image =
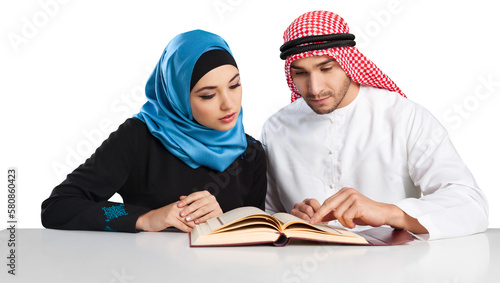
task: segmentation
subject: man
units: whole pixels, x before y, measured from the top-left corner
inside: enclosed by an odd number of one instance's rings
[[[484,231],[488,225],[488,212],[487,201],[453,146],[443,126],[424,108],[408,99],[392,80],[354,47],[355,43],[347,24],[341,17],[331,12],[315,11],[303,14],[285,30],[281,58],[286,59],[285,70],[288,84],[292,92],[292,103],[269,118],[264,125],[261,138],[268,156],[268,191],[265,208],[270,212],[285,211],[313,223],[335,221],[350,229],[359,225],[379,226],[386,225],[407,230],[428,239],[455,237]]]

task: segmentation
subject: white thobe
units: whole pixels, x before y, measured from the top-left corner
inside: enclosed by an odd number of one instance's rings
[[[263,127],[261,140],[267,153],[268,163],[268,191],[266,199],[266,210],[271,213],[282,211],[290,212],[295,205],[307,198],[315,198],[321,203],[344,187],[351,187],[374,201],[395,204],[410,216],[416,218],[430,233],[424,238],[431,239],[461,236],[484,231],[488,225],[488,205],[484,195],[477,185],[471,173],[459,156],[443,126],[425,108],[393,92],[368,86],[361,86],[358,95],[353,102],[328,114],[319,115],[313,112],[302,98],[282,109],[268,119]]]

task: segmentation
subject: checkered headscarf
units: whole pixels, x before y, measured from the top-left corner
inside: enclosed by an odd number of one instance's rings
[[[301,97],[292,79],[290,71],[290,66],[293,61],[302,58],[314,56],[322,56],[327,55],[335,59],[350,78],[354,81],[360,84],[368,85],[397,92],[404,97],[406,97],[396,84],[386,75],[372,62],[367,58],[354,46],[346,46],[342,47],[337,47],[307,51],[291,55],[286,57],[285,70],[288,85],[292,92],[291,100],[292,102]],[[349,28],[346,22],[338,15],[334,13],[325,11],[313,11],[304,14],[294,20],[284,33],[284,41],[285,43],[298,38],[321,35],[342,34],[349,34]]]

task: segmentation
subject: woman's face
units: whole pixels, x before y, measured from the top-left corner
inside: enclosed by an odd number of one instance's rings
[[[242,90],[238,68],[231,65],[223,65],[213,69],[204,75],[195,85],[190,93],[190,102],[193,118],[200,124],[213,129],[221,131],[226,131],[232,129],[236,124],[241,108]]]

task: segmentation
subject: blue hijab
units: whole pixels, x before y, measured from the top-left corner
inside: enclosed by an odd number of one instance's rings
[[[134,115],[145,123],[153,136],[160,140],[167,150],[192,168],[203,166],[222,172],[240,155],[245,151],[247,144],[242,119],[242,108],[235,127],[227,131],[220,131],[206,127],[196,122],[193,118],[190,105],[190,84],[193,68],[199,57],[204,53],[213,49],[222,49],[232,54],[228,45],[220,36],[201,30],[193,30],[176,36],[169,42],[148,81],[145,88],[145,93],[148,101],[143,105],[139,113]]]

